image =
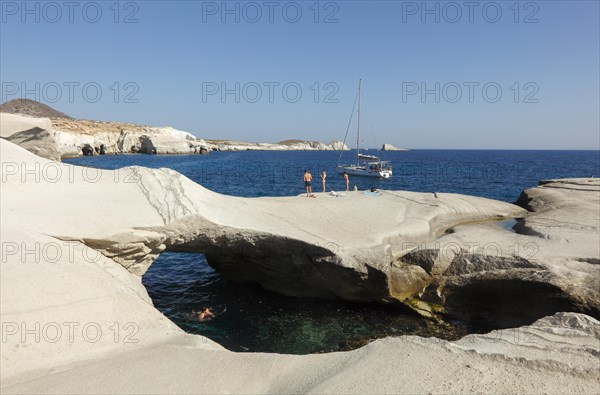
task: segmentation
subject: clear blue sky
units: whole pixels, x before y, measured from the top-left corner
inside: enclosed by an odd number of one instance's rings
[[[0,79],[2,83],[2,101],[23,96],[42,101],[74,117],[173,126],[206,138],[223,138],[256,141],[276,141],[293,138],[327,141],[343,138],[360,77],[364,81],[363,116],[364,144],[372,147],[385,142],[409,148],[570,149],[600,149],[599,80],[599,1],[474,2],[471,9],[463,3],[382,1],[292,2],[226,2],[232,14],[225,13],[223,2],[169,1],[105,2],[78,2],[70,9],[58,0],[60,11],[44,2],[12,2],[2,0]],[[214,88],[235,90],[236,82],[240,87],[238,104],[234,92],[223,97]],[[422,87],[435,91],[439,82],[439,104],[433,92],[421,97]],[[68,83],[79,83],[69,97]],[[272,103],[269,99],[269,82],[274,83]],[[124,102],[130,92],[137,103]],[[297,87],[302,88],[302,95],[294,102]],[[97,86],[103,95],[93,102]],[[257,85],[263,94],[257,99]],[[282,86],[289,84],[286,96]]]

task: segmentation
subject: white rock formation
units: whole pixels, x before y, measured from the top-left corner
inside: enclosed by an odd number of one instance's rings
[[[230,140],[207,140],[207,144],[211,150],[220,151],[244,151],[248,150],[283,151],[293,150],[296,151],[329,150],[348,150],[349,148],[341,141],[335,140],[327,144],[315,141],[293,140],[288,140],[277,143],[255,143]]]
[[[98,149],[102,144],[107,148],[107,154],[122,153],[193,154],[208,153],[208,148],[203,139],[198,139],[192,134],[169,127],[150,127],[123,129],[119,127],[115,130],[113,125],[110,130],[98,130],[91,133],[59,129],[61,125],[55,125],[55,132],[60,149],[65,155],[80,154],[80,146],[87,144]]]
[[[407,151],[407,149],[403,148],[398,148],[394,146],[391,144],[385,143],[387,144],[383,144],[382,149],[382,151]]]
[[[38,118],[6,113],[0,113],[0,137],[6,138],[16,133],[28,130],[37,127],[46,130],[52,130],[52,121],[48,118]]]
[[[192,154],[208,153],[209,149],[203,139],[198,139],[190,133],[178,130],[171,127],[153,127],[115,122],[103,122],[60,118],[53,119],[28,117],[12,114],[0,113],[0,129],[3,137],[7,137],[19,132],[36,127],[46,130],[53,136],[53,141],[62,158],[82,156],[82,147],[88,145],[94,148],[94,152],[98,152],[104,146],[107,154],[124,153]]]
[[[100,171],[48,161],[0,139],[2,178],[1,213],[0,317],[3,341],[0,351],[1,393],[283,393],[420,393],[424,392],[597,393],[600,322],[583,314],[559,313],[517,330],[495,331],[486,335],[471,335],[455,343],[412,336],[379,340],[352,352],[301,356],[229,352],[202,336],[187,335],[154,309],[138,277],[163,249],[192,249],[216,246],[225,252],[232,248],[250,260],[287,254],[296,261],[281,260],[293,274],[293,265],[300,265],[311,282],[319,275],[332,279],[328,290],[346,295],[360,295],[362,287],[382,285],[375,280],[384,268],[377,264],[402,253],[402,241],[434,240],[443,230],[458,223],[524,214],[518,207],[492,200],[451,194],[432,195],[398,192],[372,197],[353,192],[342,198],[323,196],[311,200],[301,197],[244,199],[214,194],[175,172],[165,169],[153,170],[135,167],[112,171]],[[360,273],[353,285],[335,265]],[[284,274],[271,271],[262,274],[285,280]],[[300,254],[312,256],[310,266],[306,266]],[[324,283],[315,282],[316,289],[324,289]],[[562,268],[567,275],[572,266]]]
[[[506,203],[480,198],[449,194],[428,194],[408,192],[388,192],[377,198],[351,192],[346,199],[323,195],[317,199],[285,198],[248,199],[222,195],[209,191],[178,173],[164,169],[154,170],[134,167],[120,170],[119,176],[136,181],[114,185],[114,173],[102,171],[109,184],[98,181],[85,187],[94,193],[95,199],[110,203],[107,194],[113,194],[115,189],[129,190],[129,201],[136,195],[136,216],[125,215],[117,222],[122,213],[111,214],[119,205],[94,206],[101,218],[94,219],[94,232],[88,233],[87,221],[65,227],[60,226],[60,234],[39,224],[38,229],[65,239],[80,240],[123,264],[130,272],[142,275],[156,256],[165,249],[203,251],[211,264],[232,277],[259,282],[268,289],[296,296],[315,296],[362,300],[384,300],[390,298],[388,278],[395,269],[390,264],[408,242],[433,239],[436,233],[462,222],[519,216],[525,213],[523,209]],[[55,200],[62,201],[71,188],[80,188],[74,184],[54,183],[44,195],[45,200],[52,198],[52,193],[59,193]],[[239,251],[249,251],[248,261],[244,266],[239,263]],[[69,204],[69,209],[74,216],[90,217],[89,212],[79,212]],[[34,220],[26,210],[22,210],[22,221]],[[294,262],[290,267],[281,267],[281,261]],[[122,249],[123,242],[131,244],[131,248]],[[111,225],[103,226],[104,217]],[[273,275],[282,269],[281,276]],[[42,198],[33,193],[31,198]],[[19,196],[13,203],[18,206]],[[7,199],[13,195],[6,191]],[[311,215],[298,215],[309,211]]]
[[[158,128],[150,133],[139,135],[139,152],[151,154],[193,154],[208,153],[208,148],[204,140],[198,139],[186,132],[183,132],[173,128]]]
[[[7,138],[7,140],[22,147],[35,154],[41,157],[60,162],[61,158],[61,155],[57,147],[56,141],[51,133],[44,129],[37,127],[31,129],[13,134]]]
[[[350,149],[342,142],[335,140],[328,144],[314,141],[290,140],[277,143],[252,143],[229,140],[214,140],[207,142],[203,139],[198,139],[190,133],[178,130],[171,127],[154,127],[114,122],[105,122],[69,119],[65,118],[38,118],[6,113],[0,113],[0,132],[3,138],[36,127],[49,131],[53,137],[53,141],[62,158],[82,156],[82,147],[89,145],[97,153],[103,145],[107,154],[124,153],[191,154],[201,154],[215,151],[278,150],[276,151],[295,150],[346,150]]]
[[[344,142],[337,140],[335,140],[328,144],[330,145],[333,150],[339,151],[344,150],[349,150],[349,148]]]

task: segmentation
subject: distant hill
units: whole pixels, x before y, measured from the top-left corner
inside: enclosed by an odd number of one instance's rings
[[[30,99],[15,99],[1,104],[0,107],[0,112],[25,115],[34,117],[51,118],[62,118],[73,119],[73,118],[46,105]]]

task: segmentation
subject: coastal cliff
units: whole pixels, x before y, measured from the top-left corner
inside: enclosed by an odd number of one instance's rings
[[[161,154],[208,154],[208,148],[204,140],[197,138],[190,133],[182,131],[169,127],[155,127],[117,122],[106,122],[65,118],[38,118],[14,114],[0,113],[0,130],[2,137],[20,144],[21,140],[18,135],[22,133],[36,140],[36,150],[32,151],[37,154],[47,151],[58,151],[60,158],[76,157],[84,155],[102,155],[132,153]],[[55,157],[44,156],[51,159]]]
[[[0,137],[6,138],[40,156],[54,160],[85,155],[102,155],[136,153],[153,154],[206,154],[211,151],[280,150],[336,150],[349,149],[342,142],[336,141],[326,144],[314,141],[289,140],[278,143],[252,143],[228,140],[212,140],[206,141],[188,132],[169,127],[156,127],[129,123],[74,119],[41,103],[25,99],[18,99],[0,105]]]
[[[255,143],[230,140],[206,140],[209,148],[215,151],[243,151],[247,150],[276,151],[289,151],[296,150],[300,151],[327,150],[333,150],[337,151],[344,150],[349,150],[348,146],[341,141],[335,140],[327,144],[316,141],[294,140],[288,140],[275,143]]]

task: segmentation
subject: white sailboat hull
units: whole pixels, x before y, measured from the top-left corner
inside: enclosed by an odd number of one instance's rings
[[[344,165],[342,166],[338,166],[338,172],[343,173],[345,172],[350,175],[372,177],[387,178],[391,178],[392,174],[393,174],[391,169],[372,169],[366,166],[356,165]]]

